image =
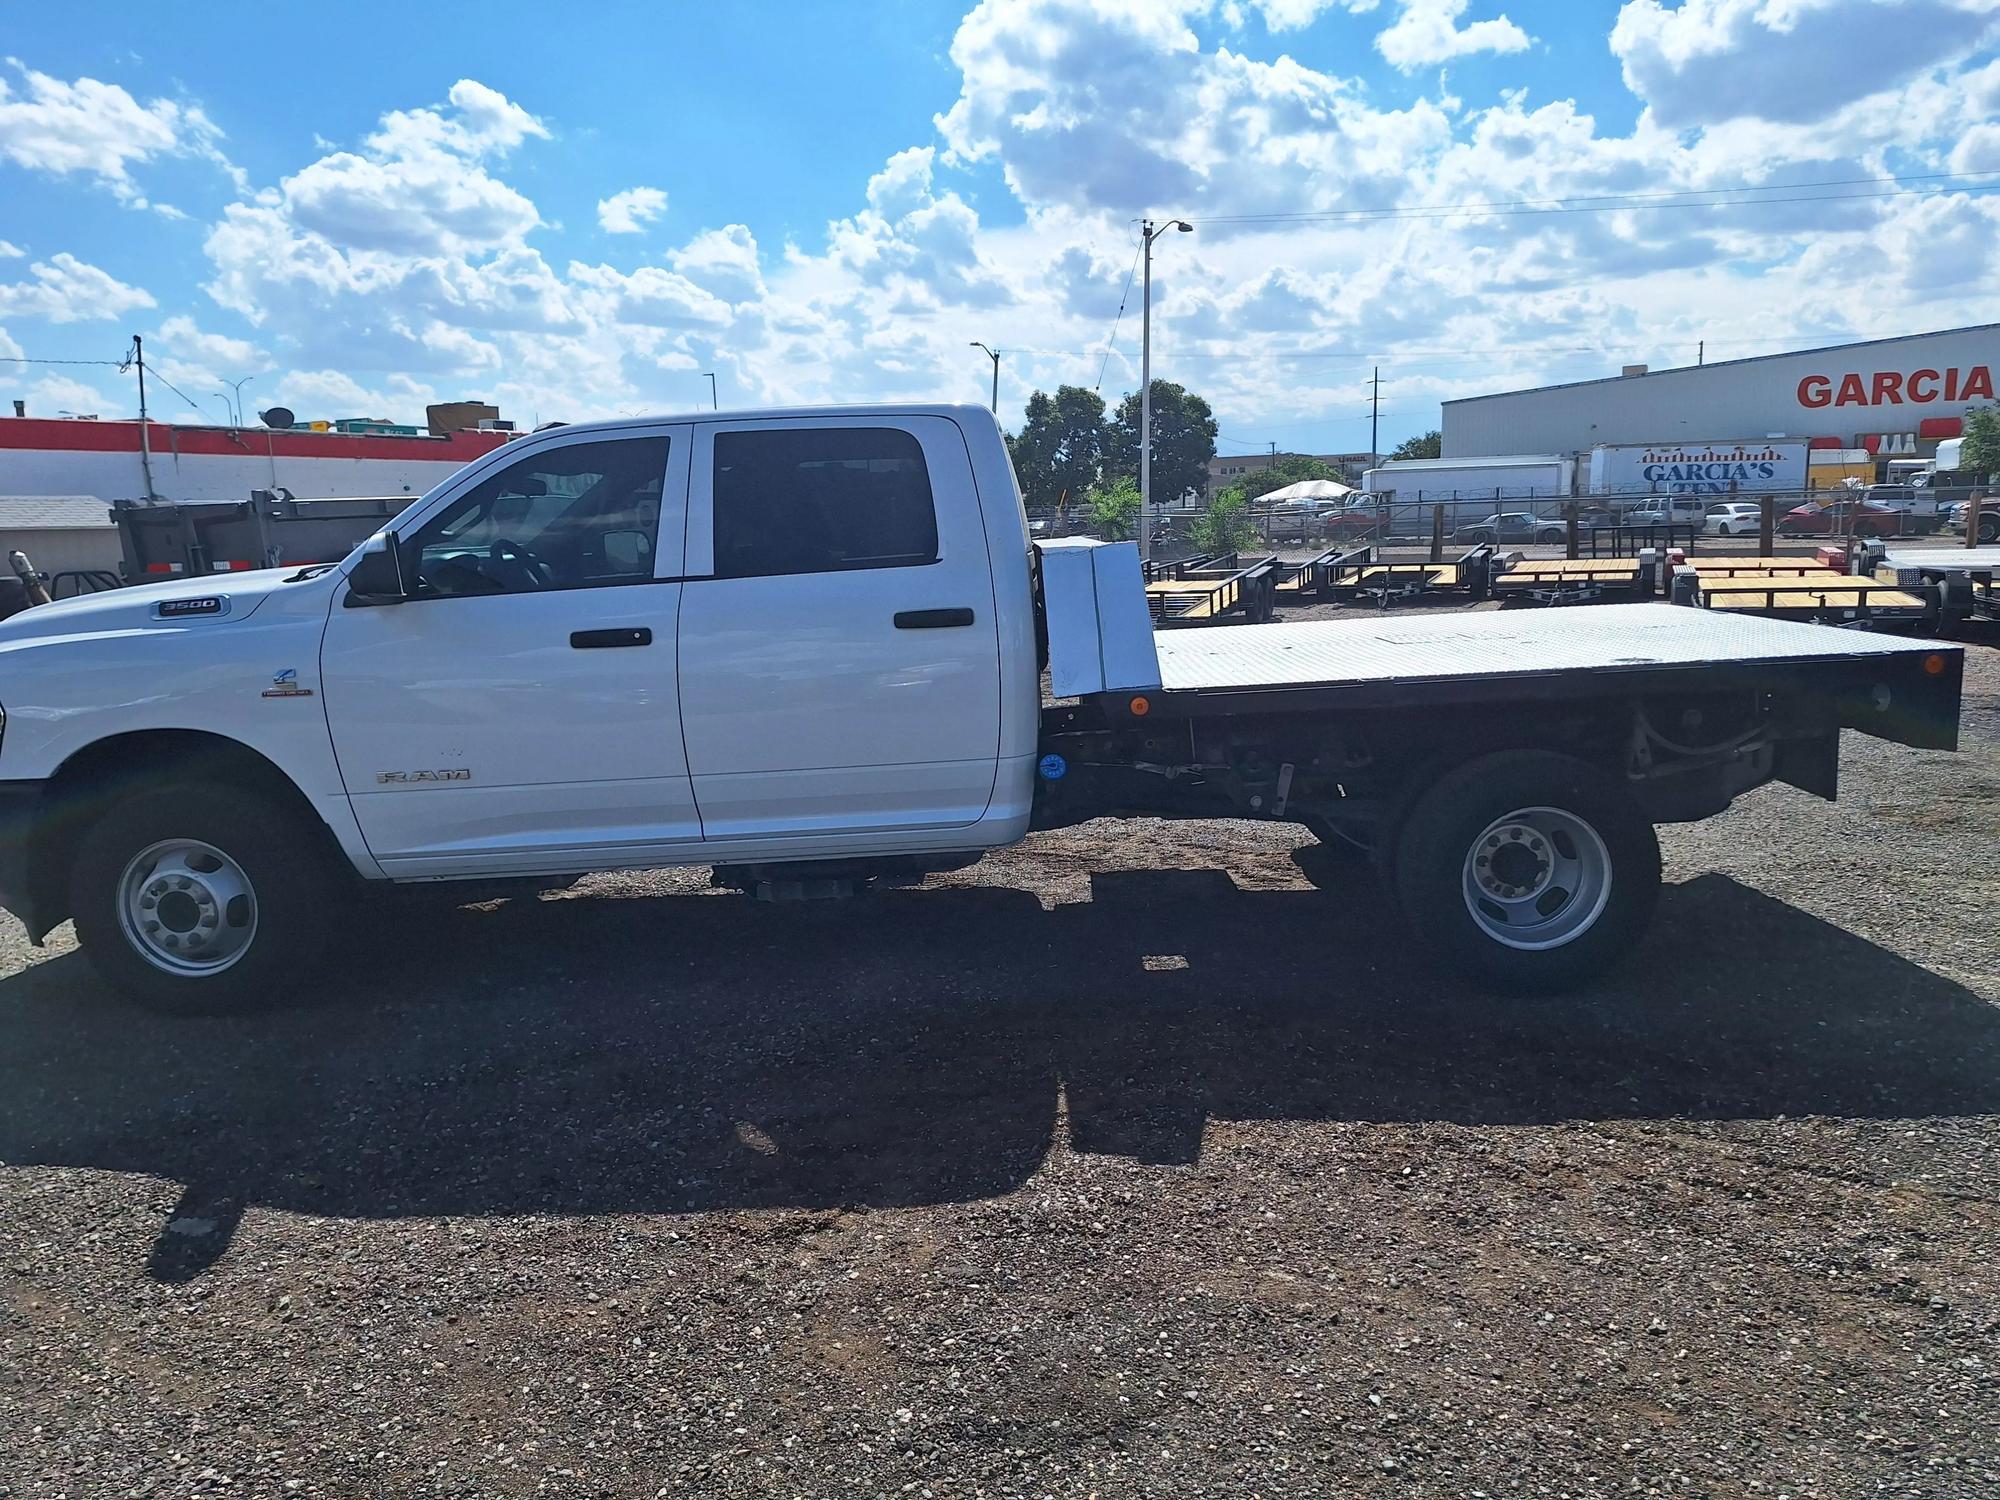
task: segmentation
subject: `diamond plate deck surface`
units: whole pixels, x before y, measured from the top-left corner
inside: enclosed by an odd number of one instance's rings
[[[1973,548],[1947,546],[1924,548],[1891,547],[1884,552],[1883,563],[1889,567],[1901,569],[1926,569],[1942,571],[1969,570],[1983,571],[2000,569],[2000,546],[1984,546]]]
[[[1729,616],[1685,606],[1644,603],[1412,616],[1192,629],[1156,635],[1163,685],[1169,691],[1437,680],[1473,676],[1528,676],[1575,670],[1802,660],[1913,653],[1954,647],[1791,622]]]

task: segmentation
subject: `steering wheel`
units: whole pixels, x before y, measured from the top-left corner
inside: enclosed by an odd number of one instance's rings
[[[548,587],[553,581],[553,572],[547,564],[511,539],[500,538],[493,541],[487,549],[488,558],[497,571],[509,575],[507,580],[530,590],[537,590]]]

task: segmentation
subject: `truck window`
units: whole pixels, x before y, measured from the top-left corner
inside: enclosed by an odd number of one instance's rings
[[[478,484],[425,524],[413,537],[419,597],[447,597],[597,587],[650,580],[670,441],[662,436],[556,446],[523,459]]]
[[[937,521],[931,485],[920,444],[911,433],[889,428],[809,428],[718,433],[714,439],[713,516],[716,577],[732,578],[926,565],[938,561]]]

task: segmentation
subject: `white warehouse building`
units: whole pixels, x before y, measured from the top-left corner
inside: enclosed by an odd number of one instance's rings
[[[2000,367],[2000,323],[1655,371],[1632,365],[1624,375],[1444,402],[1441,453],[1446,459],[1509,454],[1582,455],[1598,445],[1662,445],[1790,438],[1808,440],[1814,448],[1865,449],[1880,459],[1930,457],[1939,441],[1959,436],[1966,411],[1995,402],[1994,370]]]

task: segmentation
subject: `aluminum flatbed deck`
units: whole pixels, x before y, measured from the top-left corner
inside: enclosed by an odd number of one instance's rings
[[[1267,625],[1253,630],[1196,628],[1155,637],[1165,693],[1226,694],[1256,689],[1349,688],[1474,680],[1500,682],[1574,674],[1736,666],[1783,666],[1814,661],[1865,662],[1875,658],[1949,653],[1956,666],[1961,648],[1927,641],[1887,637],[1784,621],[1739,618],[1659,603],[1605,605],[1585,611],[1499,611]]]

